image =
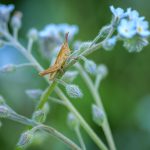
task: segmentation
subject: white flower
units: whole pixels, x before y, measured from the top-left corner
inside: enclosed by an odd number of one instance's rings
[[[134,21],[129,21],[125,19],[122,19],[119,26],[118,27],[118,32],[122,37],[127,38],[131,38],[136,34],[135,23]]]

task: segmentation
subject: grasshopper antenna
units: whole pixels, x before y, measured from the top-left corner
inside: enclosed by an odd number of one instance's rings
[[[68,38],[69,32],[67,32],[65,36],[65,42],[68,43]]]

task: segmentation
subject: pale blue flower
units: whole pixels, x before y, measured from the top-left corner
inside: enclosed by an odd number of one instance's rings
[[[142,21],[144,20],[139,19],[136,24],[136,28],[137,34],[143,37],[148,37],[150,35],[150,31],[148,29],[149,25],[147,21]]]
[[[114,6],[110,6],[110,9],[113,14],[115,18],[117,18],[121,19],[121,18],[125,17],[125,14],[123,9],[121,8],[114,8]]]
[[[129,12],[128,11],[128,16],[130,20],[134,20],[139,19],[139,15],[138,11],[134,10],[130,10],[132,9],[128,10]]]
[[[58,24],[58,27],[57,25],[59,33],[63,35],[61,36],[65,36],[66,33],[69,32],[69,40],[72,40],[74,37],[78,32],[79,31],[78,26],[74,25],[64,24],[66,23],[62,24]]]
[[[11,4],[7,5],[0,4],[0,21],[8,22],[10,15],[10,14],[14,9],[14,5]]]
[[[119,26],[118,27],[118,32],[122,37],[127,38],[132,38],[136,33],[135,22],[133,21],[129,21],[125,19],[122,19]]]
[[[39,31],[39,36],[45,38],[52,38],[58,40],[63,41],[66,33],[69,32],[69,39],[72,40],[76,33],[77,35],[78,31],[78,27],[76,25],[60,24],[56,25],[58,24],[51,24],[47,25],[40,33]]]
[[[44,28],[45,29],[39,32],[39,36],[42,38],[50,38],[55,39],[55,40],[60,38],[58,31],[58,29],[56,25],[54,24],[50,24],[48,25]]]

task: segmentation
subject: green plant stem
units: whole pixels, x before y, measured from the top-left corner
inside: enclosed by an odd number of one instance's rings
[[[97,91],[100,86],[101,80],[102,79],[101,75],[98,74],[96,77],[95,84],[95,88]]]
[[[28,45],[27,49],[29,53],[31,53],[33,44],[33,39],[31,38],[29,38]]]
[[[38,105],[37,106],[36,110],[41,109],[42,109],[44,105],[48,100],[49,97],[53,91],[56,86],[57,82],[55,81],[53,81],[49,87],[48,85],[48,87],[44,93],[42,95]]]
[[[116,150],[116,149],[112,135],[110,127],[108,121],[106,113],[101,100],[100,95],[99,95],[97,90],[96,90],[94,85],[88,74],[87,74],[79,63],[75,63],[77,64],[75,65],[78,70],[79,70],[80,74],[87,85],[91,92],[91,94],[92,94],[96,104],[100,107],[101,107],[105,115],[103,116],[105,116],[105,120],[102,126],[104,133],[108,142],[109,146],[111,150]]]
[[[86,150],[86,147],[83,140],[80,130],[80,126],[77,126],[75,129],[75,131],[79,140],[82,150]]]
[[[19,29],[15,28],[13,30],[13,36],[17,41],[18,37],[18,30]]]
[[[23,124],[34,127],[33,129],[39,129],[43,131],[45,131],[51,135],[52,135],[63,142],[64,143],[68,146],[73,150],[81,150],[81,148],[79,147],[72,141],[61,133],[59,132],[55,129],[49,126],[48,126],[41,124],[40,124],[37,122],[23,116],[13,112],[14,113],[10,113],[10,114],[7,118],[9,119],[20,123]]]
[[[56,137],[61,141],[64,141],[62,142],[69,146],[72,150],[81,150],[81,148],[79,147],[73,142],[62,134],[56,130],[48,126],[43,125],[39,125],[34,128],[36,128],[44,131]]]
[[[105,145],[101,140],[95,133],[87,123],[84,119],[79,113],[69,100],[64,94],[57,86],[56,89],[57,94],[58,92],[59,97],[63,98],[61,99],[65,101],[66,105],[71,112],[73,112],[78,119],[81,125],[93,140],[97,145],[100,149],[104,150],[108,150],[106,146]]]
[[[49,97],[49,100],[55,103],[66,106],[65,102],[54,97]]]
[[[101,42],[92,46],[91,48],[91,46],[86,50],[81,53],[80,56],[77,57],[77,59],[73,59],[67,64],[65,65],[64,70],[67,70],[72,66],[78,61],[82,59],[83,58],[84,55],[84,57],[88,55],[101,48],[103,44],[104,43],[111,37],[114,31],[115,30],[113,26],[112,25],[109,33],[105,39]],[[71,54],[69,58],[71,58],[69,59],[74,58],[74,54],[77,53],[76,50],[75,52]],[[78,51],[80,51],[79,49]],[[82,57],[80,57],[81,55]]]
[[[61,99],[65,101],[68,108],[68,109],[76,115],[80,122],[82,127],[84,128],[91,138],[96,143],[100,149],[104,150],[108,150],[104,143],[102,141],[94,132],[91,128],[83,118],[75,108],[70,102],[69,100],[58,87],[57,88],[55,83],[55,86],[51,86],[51,84],[49,88],[47,91],[46,96],[42,96],[44,97],[43,99],[45,100],[41,100],[41,105],[40,102],[38,108],[40,108],[44,103],[48,101],[47,95],[50,95],[51,93],[54,89],[55,87],[55,92],[58,94]],[[30,62],[35,64],[37,70],[40,72],[44,70],[42,67],[33,56],[29,53],[28,52],[23,46],[7,33],[4,33],[5,37],[22,53]],[[45,76],[45,80],[49,83],[49,79]],[[46,99],[47,97],[47,101]]]

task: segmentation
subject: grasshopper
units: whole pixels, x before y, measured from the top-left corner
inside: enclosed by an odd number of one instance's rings
[[[68,58],[71,52],[68,45],[68,36],[69,32],[67,33],[66,33],[65,37],[65,41],[62,46],[58,54],[55,62],[52,66],[45,70],[39,73],[40,76],[44,76],[45,75],[50,74],[50,80],[54,79],[56,74],[57,74],[58,71],[62,70],[66,62],[66,61]]]

